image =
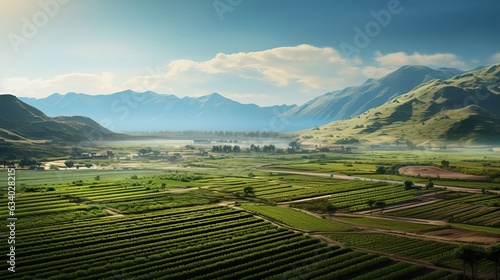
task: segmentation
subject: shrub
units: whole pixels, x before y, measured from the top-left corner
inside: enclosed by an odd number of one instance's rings
[[[387,173],[387,169],[383,166],[378,166],[375,172],[378,174],[385,174]]]

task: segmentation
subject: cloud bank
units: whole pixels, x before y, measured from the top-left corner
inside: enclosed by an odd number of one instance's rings
[[[213,92],[217,92],[244,103],[252,102],[265,105],[304,102],[323,93],[362,83],[369,78],[379,78],[404,65],[418,64],[433,67],[448,67],[463,68],[467,64],[455,55],[450,53],[423,54],[419,53],[407,54],[402,52],[383,54],[377,51],[372,62],[364,62],[359,59],[345,59],[337,49],[329,47],[318,47],[304,44],[299,46],[282,47],[259,51],[228,54],[220,53],[208,60],[200,61],[181,59],[162,64],[145,67],[142,75],[119,81],[113,73],[105,72],[99,74],[85,73],[73,73],[61,75],[48,79],[29,79],[25,77],[10,77],[2,79],[0,92],[13,93],[19,96],[42,97],[55,93],[80,92],[91,94],[105,94],[127,89],[142,91],[152,90],[161,93],[183,96],[199,96]],[[500,61],[500,52],[491,58]]]

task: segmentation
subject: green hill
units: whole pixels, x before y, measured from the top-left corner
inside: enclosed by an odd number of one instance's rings
[[[88,140],[90,134],[99,134],[99,138],[111,138],[116,134],[101,126],[91,119],[84,117],[62,117],[50,118],[37,109],[23,102],[12,95],[0,95],[0,138],[7,140],[18,140],[22,139],[37,140],[50,140],[77,141]]]
[[[462,144],[491,144],[498,140],[500,135],[500,80],[500,63],[482,69],[461,74],[446,80],[432,80],[417,87],[407,93],[390,100],[381,106],[372,109],[356,117],[327,124],[323,126],[301,132],[304,143],[327,145],[338,143],[355,142],[380,143],[384,142],[391,143],[410,141],[415,144],[449,143]]]
[[[77,116],[71,117],[59,117],[51,118],[47,116],[39,110],[23,102],[12,95],[0,95],[0,158],[15,159],[19,157],[55,156],[65,154],[64,147],[70,146],[87,145],[97,141],[115,138],[121,136],[101,126],[90,118]]]

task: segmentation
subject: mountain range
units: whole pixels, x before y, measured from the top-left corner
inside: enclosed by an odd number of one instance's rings
[[[296,131],[357,115],[373,107],[381,105],[388,100],[408,91],[424,82],[434,79],[446,79],[463,72],[459,70],[448,68],[433,69],[423,66],[405,66],[379,79],[370,79],[363,84],[324,94],[302,105],[260,107],[254,104],[242,104],[215,93],[197,98],[186,97],[182,98],[172,95],[166,95],[150,92],[139,93],[130,90],[107,95],[90,95],[81,93],[53,94],[45,98],[20,98],[25,102],[41,110],[50,116],[69,115],[78,115],[90,117],[111,130],[121,132],[127,131],[196,130],[225,130],[236,131],[267,130]]]
[[[445,80],[432,80],[418,86],[406,93],[395,97],[381,105],[370,109],[356,117],[344,120],[336,121],[311,129],[302,132],[302,142],[323,145],[363,142],[375,143],[428,144],[438,143],[477,144],[498,144],[500,133],[500,63],[477,70],[464,73]]]
[[[216,130],[233,131],[272,130],[270,123],[273,117],[279,115],[295,106],[284,105],[267,107],[260,107],[254,104],[242,104],[224,97],[217,93],[195,98],[188,97],[180,98],[176,96],[159,94],[152,91],[141,93],[129,90],[107,95],[91,95],[78,93],[54,94],[42,99],[26,98],[20,98],[25,102],[39,108],[49,115],[78,115],[90,117],[106,127],[114,131],[157,131],[168,130],[172,131],[189,130],[212,131]]]
[[[52,116],[63,115],[75,116],[80,115],[86,117],[49,117],[36,109],[18,100],[15,105],[3,105],[12,102],[13,96],[3,96],[1,137],[8,139],[39,138],[50,135],[50,128],[65,132],[55,138],[61,139],[79,139],[78,131],[91,128],[105,136],[110,135],[111,131],[214,130],[234,131],[265,130],[296,131],[302,129],[302,141],[323,145],[354,141],[397,143],[401,141],[416,143],[427,143],[449,141],[464,143],[493,143],[500,134],[499,108],[500,101],[498,92],[500,65],[494,65],[467,72],[449,68],[432,69],[424,66],[405,66],[379,79],[370,79],[360,85],[322,95],[302,105],[260,107],[254,104],[242,104],[215,93],[197,98],[164,95],[152,92],[138,93],[130,90],[107,95],[91,95],[78,93],[56,94],[41,99],[21,98],[25,102]],[[18,127],[32,126],[29,135]]]

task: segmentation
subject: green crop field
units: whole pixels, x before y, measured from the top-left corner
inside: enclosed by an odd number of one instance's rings
[[[83,219],[61,224],[49,224],[26,230],[19,230],[16,236],[18,251],[16,258],[16,273],[8,279],[196,279],[291,279],[305,275],[318,279],[331,279],[330,277],[345,277],[358,276],[366,272],[373,273],[381,268],[386,273],[396,273],[401,266],[388,258],[327,245],[316,239],[275,226],[244,212],[214,205],[201,206],[176,208],[143,214],[133,214],[122,217]],[[435,271],[416,266],[401,275],[434,275]]]
[[[465,223],[474,225],[487,226],[499,228],[500,226],[500,195],[484,194],[471,195],[461,194],[448,194],[446,200],[431,204],[399,211],[389,213],[389,215],[404,217],[410,217],[435,220],[443,220],[451,222]]]
[[[275,206],[247,205],[243,205],[243,208],[250,211],[264,216],[276,221],[290,226],[296,228],[309,231],[344,231],[353,230],[350,227],[316,217],[310,215],[294,209]]]
[[[461,264],[456,259],[453,255],[453,251],[460,245],[407,237],[378,233],[345,233],[343,234],[337,233],[335,234],[328,234],[329,237],[347,246],[351,246],[357,248],[364,248],[380,252],[397,255],[403,257],[415,259],[421,259],[440,266],[449,266],[457,268],[461,268]],[[493,267],[491,263],[483,260],[480,264],[480,268],[482,272],[493,271]]]
[[[405,221],[393,220],[364,217],[355,217],[337,216],[336,218],[358,225],[390,230],[394,230],[406,232],[417,232],[430,231],[435,230],[441,227],[431,225],[414,223],[406,222]]]
[[[394,152],[376,152],[372,155],[364,154],[337,155],[333,154],[214,154],[213,158],[198,156],[189,150],[189,156],[174,162],[150,159],[137,162],[135,167],[121,168],[135,163],[102,163],[106,168],[36,171],[21,170],[16,173],[16,274],[8,279],[399,279],[455,279],[460,277],[461,264],[452,253],[460,245],[426,239],[426,234],[443,229],[463,231],[494,239],[498,232],[499,198],[493,194],[470,194],[439,190],[405,189],[402,183],[398,184],[334,178],[333,174],[344,173],[368,178],[382,176],[398,181],[412,177],[374,173],[376,166],[428,160],[437,161],[439,153],[423,153],[413,152],[393,158]],[[461,168],[477,169],[482,163],[472,162],[470,157],[457,154],[445,158],[456,163]],[[430,199],[441,199],[432,204],[400,210],[383,208],[422,202]],[[408,218],[435,219],[450,223],[440,227],[412,222]],[[476,189],[492,182],[452,181],[461,186],[473,183]],[[297,173],[283,173],[271,168],[278,168],[293,172],[300,170],[323,174],[319,176]],[[480,273],[492,273],[492,263],[481,261]],[[401,221],[383,219],[385,215],[397,216]],[[347,217],[346,212],[358,212],[361,217]],[[449,267],[452,271],[436,269],[433,264]],[[5,192],[0,201],[5,206],[8,199]],[[372,205],[371,210],[368,200],[385,203]],[[400,235],[386,235],[391,231],[398,231]],[[411,238],[403,234],[423,236],[419,238]],[[415,178],[415,182],[427,182],[422,178]],[[5,220],[8,216],[5,211],[0,218]],[[401,262],[400,257],[413,262]],[[7,252],[5,242],[1,248]]]
[[[337,193],[341,193],[361,189],[370,189],[385,185],[383,183],[379,183],[341,180],[325,178],[307,178],[296,176],[290,176],[280,174],[272,176],[251,178],[232,177],[216,178],[197,181],[214,187],[209,188],[222,192],[229,193],[241,193],[245,187],[249,186],[253,188],[256,197],[276,202],[280,202],[319,196]]]

